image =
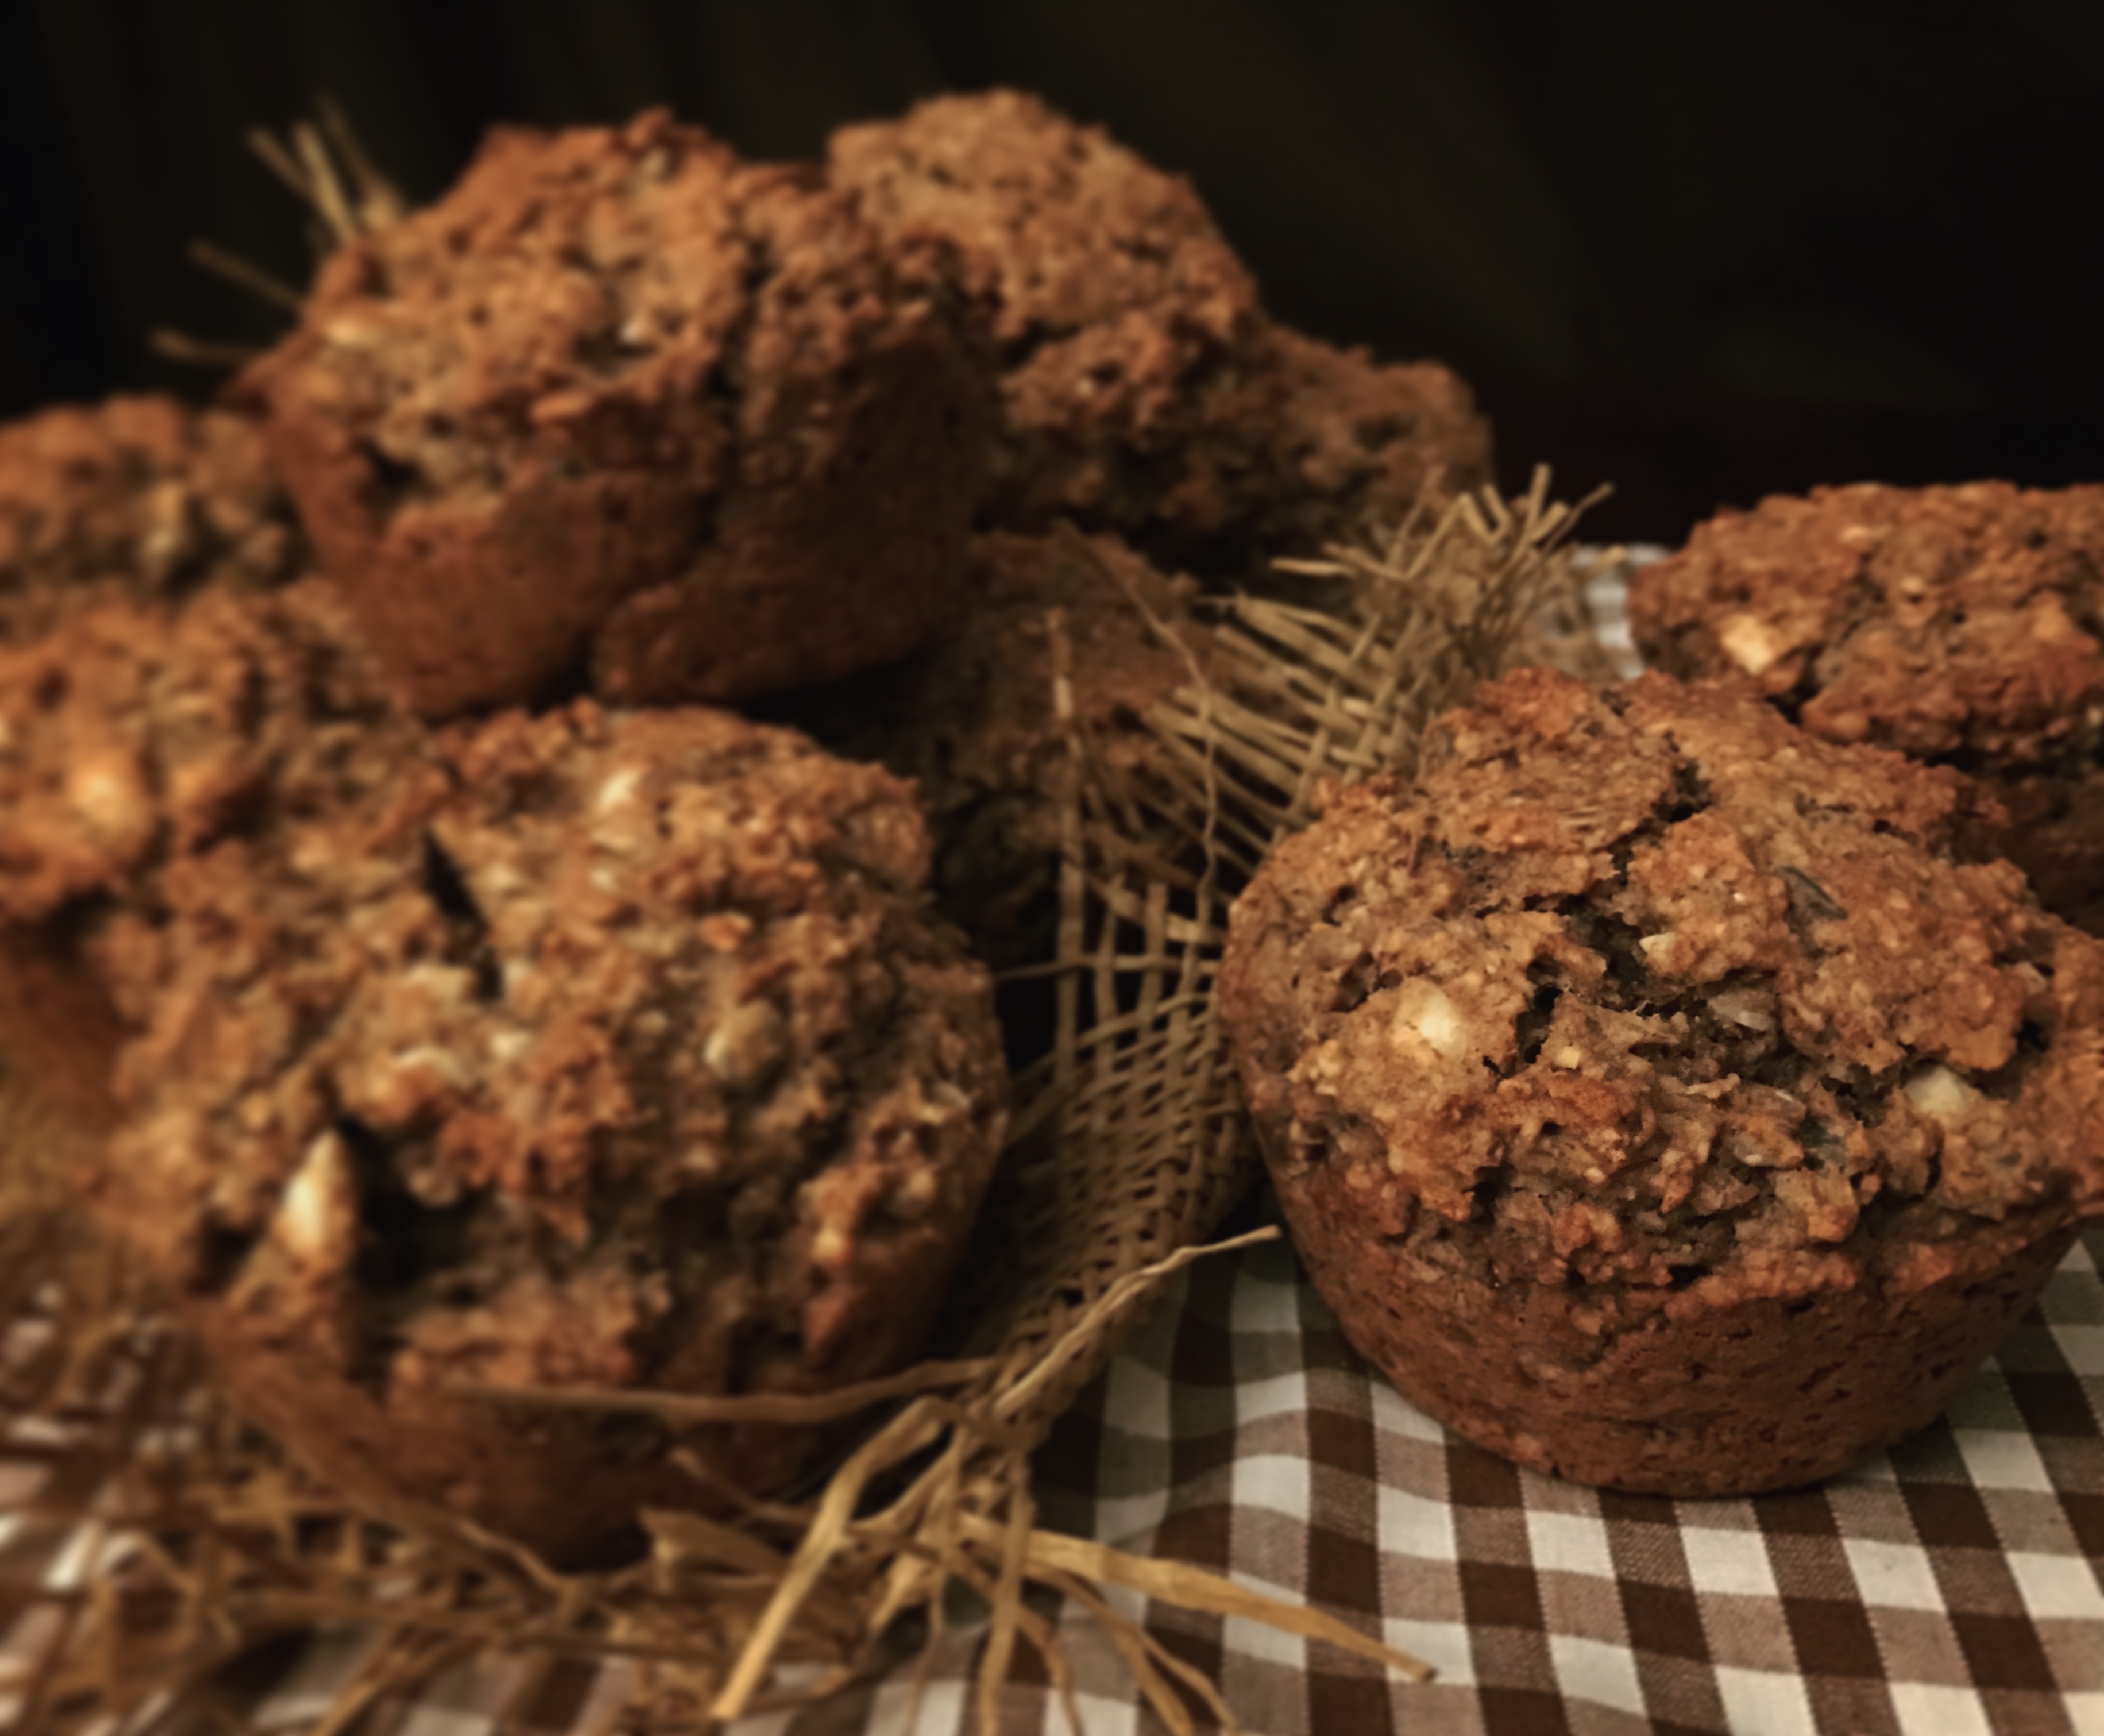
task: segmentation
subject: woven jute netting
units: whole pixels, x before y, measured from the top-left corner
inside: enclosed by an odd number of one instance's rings
[[[1528,495],[1430,503],[1367,542],[1290,565],[1297,603],[1250,596],[1221,600],[1192,635],[1148,623],[1188,660],[1189,681],[1142,719],[1145,752],[1108,755],[1074,716],[1061,618],[1052,614],[1053,703],[1067,746],[1056,956],[1035,969],[1057,998],[1053,1042],[1019,1079],[1014,1131],[964,1270],[939,1358],[887,1381],[818,1398],[725,1398],[568,1390],[512,1395],[513,1402],[644,1412],[670,1430],[738,1419],[855,1422],[858,1441],[803,1500],[761,1502],[720,1488],[721,1517],[649,1513],[648,1555],[611,1573],[558,1573],[524,1550],[437,1513],[360,1506],[317,1479],[220,1401],[200,1361],[125,1262],[78,1225],[66,1176],[85,1135],[43,1105],[29,1079],[0,1073],[0,1513],[74,1533],[62,1582],[6,1588],[20,1655],[11,1683],[25,1730],[206,1728],[241,1660],[321,1628],[371,1636],[320,1727],[337,1730],[441,1670],[481,1658],[515,1660],[522,1704],[545,1671],[582,1658],[626,1666],[617,1725],[658,1730],[707,1725],[929,1658],[961,1604],[978,1601],[983,1728],[1021,1647],[1035,1649],[1056,1689],[1068,1682],[1047,1592],[1095,1618],[1169,1727],[1191,1729],[1193,1702],[1237,1729],[1217,1690],[1112,1604],[1108,1587],[1316,1636],[1415,1676],[1423,1667],[1325,1615],[1268,1600],[1211,1573],[1041,1528],[1032,1496],[1030,1458],[1168,1274],[1212,1251],[1206,1242],[1257,1170],[1212,992],[1228,905],[1277,838],[1308,822],[1331,784],[1414,764],[1429,720],[1514,658],[1583,647],[1571,520],[1540,477]],[[388,217],[386,199],[334,170],[320,134],[300,134],[277,157],[339,236]]]

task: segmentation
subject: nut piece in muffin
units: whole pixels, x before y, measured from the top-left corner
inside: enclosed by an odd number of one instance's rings
[[[175,607],[118,589],[67,606],[47,632],[0,652],[0,1047],[75,1113],[98,1122],[109,1119],[109,1070],[123,1029],[104,989],[100,955],[124,945],[131,922],[161,908],[163,881],[185,862],[288,815],[376,798],[400,783],[423,752],[421,730],[392,700],[332,587],[312,580],[259,595],[220,584]]]
[[[194,410],[167,398],[121,396],[91,408],[60,407],[0,428],[0,645],[25,644],[51,629],[64,615],[116,592],[174,601],[209,586],[265,589],[289,579],[301,566],[303,547],[254,420],[222,410]]]
[[[833,677],[911,650],[952,605],[979,480],[992,391],[981,315],[962,292],[944,248],[885,242],[814,170],[747,166],[707,135],[651,114],[619,130],[498,131],[444,200],[343,248],[322,270],[296,332],[244,374],[238,390],[266,408],[271,445],[327,569],[426,716],[549,697],[586,676],[608,701],[727,700]]]
[[[945,632],[911,659],[818,694],[798,697],[788,714],[836,753],[877,762],[916,783],[935,842],[933,883],[942,913],[964,930],[976,953],[998,970],[1045,963],[1052,957],[1063,797],[1070,776],[1068,728],[1057,712],[1055,636],[1065,641],[1064,682],[1072,718],[1108,776],[1130,777],[1139,766],[1146,739],[1139,719],[1203,667],[1205,640],[1188,612],[1195,584],[1165,575],[1112,536],[1083,537],[1072,531],[1042,537],[992,532],[973,538],[967,607]]]
[[[2104,1210],[2104,944],[2039,910],[2013,866],[1963,857],[1976,789],[1955,773],[1803,735],[1742,684],[1683,685],[1656,673],[1618,689],[1529,670],[1488,685],[1453,714],[1417,785],[1388,775],[1337,794],[1317,823],[1282,845],[1235,908],[1219,993],[1251,1108],[1295,1241],[1350,1339],[1409,1396],[1465,1436],[1530,1466],[1594,1484],[1696,1497],[1793,1485],[1835,1472],[1930,1421],[2045,1280],[2083,1217]]]
[[[93,1190],[103,1215],[152,1265],[244,1409],[347,1491],[444,1508],[569,1562],[614,1546],[642,1506],[707,1506],[720,1497],[669,1461],[666,1435],[631,1415],[553,1411],[481,1391],[575,1385],[702,1394],[818,1393],[897,1369],[918,1351],[1001,1142],[1005,1081],[987,975],[924,908],[928,844],[907,788],[882,771],[832,760],[800,737],[702,709],[608,714],[583,702],[536,719],[514,712],[449,735],[443,770],[233,839],[165,877],[162,919],[136,926],[108,960],[119,1006],[139,1032],[118,1064],[124,1117]],[[739,1423],[687,1436],[709,1468],[756,1494],[779,1492],[809,1470],[828,1437],[816,1429]]]
[[[1247,569],[1264,551],[1308,551],[1373,515],[1392,519],[1411,504],[1436,471],[1454,491],[1489,480],[1489,434],[1463,383],[1436,364],[1382,366],[1277,328],[1263,313],[1257,289],[1187,180],[1156,170],[1097,128],[1077,126],[1021,93],[1001,91],[931,100],[898,121],[848,127],[834,135],[828,157],[832,184],[853,190],[867,219],[893,237],[937,234],[956,244],[993,289],[1005,407],[985,523],[1014,530],[1042,530],[1057,516],[1123,535],[1170,563]]]
[[[1912,490],[1866,484],[1767,499],[1752,512],[1724,514],[1696,528],[1684,551],[1639,571],[1631,586],[1629,611],[1638,645],[1654,665],[1682,676],[1743,672],[1811,734],[1833,742],[1868,742],[1968,771],[1984,782],[2009,813],[2002,844],[2049,909],[2104,934],[2104,486],[2043,492],[1983,483]]]

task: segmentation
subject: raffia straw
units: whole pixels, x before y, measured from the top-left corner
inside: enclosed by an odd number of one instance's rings
[[[767,1422],[808,1426],[836,1421],[893,1399],[965,1384],[992,1372],[993,1359],[982,1358],[964,1361],[925,1363],[893,1376],[814,1395],[684,1395],[557,1385],[528,1389],[464,1383],[447,1389],[456,1395],[529,1407],[642,1413],[670,1422],[696,1423]]]
[[[203,367],[238,369],[265,352],[256,346],[194,338],[179,332],[164,328],[155,330],[148,336],[149,348],[154,353],[175,361]]]
[[[365,150],[345,112],[332,94],[323,91],[315,98],[315,114],[326,143],[345,167],[361,231],[368,234],[392,225],[408,213],[408,203],[390,180],[380,171]]]
[[[316,98],[317,120],[296,122],[283,140],[263,128],[251,130],[246,139],[253,154],[323,222],[327,251],[399,222],[409,208],[399,191],[375,167],[341,107],[325,92]]]
[[[1024,1563],[1032,1577],[1046,1579],[1055,1573],[1098,1585],[1119,1586],[1193,1611],[1249,1618],[1300,1637],[1322,1640],[1422,1682],[1433,1673],[1425,1663],[1320,1613],[1255,1592],[1211,1572],[1178,1562],[1130,1555],[1100,1542],[1042,1531],[1027,1533]],[[999,1535],[988,1522],[967,1517],[963,1524],[967,1539],[990,1545]]]
[[[307,208],[317,222],[311,238],[318,262],[351,241],[391,226],[409,209],[402,194],[374,165],[340,106],[326,92],[316,97],[316,119],[295,123],[283,139],[261,127],[246,135],[250,150],[271,174]],[[304,294],[254,264],[207,240],[196,240],[189,247],[189,257],[198,266],[243,288],[275,308],[297,315],[304,304]],[[252,346],[196,338],[178,332],[157,329],[148,340],[153,351],[175,361],[211,368],[241,368],[265,352]]]
[[[265,300],[297,315],[304,301],[301,292],[249,262],[206,241],[194,241],[188,252],[192,262]]]
[[[1159,1285],[1193,1259],[1253,1175],[1253,1155],[1210,993],[1229,903],[1277,837],[1308,821],[1328,783],[1413,764],[1430,717],[1510,658],[1540,606],[1571,585],[1570,520],[1540,478],[1525,497],[1424,507],[1387,534],[1297,565],[1343,583],[1344,600],[1328,610],[1240,596],[1208,631],[1187,685],[1144,719],[1151,748],[1137,774],[1120,775],[1074,717],[1070,645],[1055,620],[1054,706],[1070,746],[1062,808],[1058,1039],[1020,1081],[1017,1136],[978,1242],[987,1257],[964,1275],[976,1325],[936,1363],[819,1401],[559,1390],[491,1395],[493,1403],[643,1412],[678,1430],[735,1415],[808,1420],[868,1410],[868,1431],[811,1502],[755,1501],[714,1479],[718,1514],[647,1513],[649,1555],[615,1573],[568,1575],[445,1515],[351,1504],[224,1412],[174,1356],[181,1342],[137,1332],[145,1301],[119,1272],[83,1276],[31,1235],[12,1242],[19,1298],[77,1283],[94,1304],[56,1317],[33,1378],[0,1390],[10,1415],[82,1398],[126,1354],[169,1369],[99,1441],[118,1468],[127,1558],[37,1664],[43,1729],[69,1733],[153,1703],[172,1722],[213,1704],[215,1672],[257,1641],[315,1623],[363,1622],[377,1636],[336,1700],[337,1724],[406,1699],[439,1664],[478,1653],[619,1662],[631,1672],[624,1727],[684,1728],[796,1699],[778,1685],[782,1664],[814,1663],[835,1691],[889,1667],[886,1637],[914,1611],[939,1636],[948,1587],[973,1587],[990,1607],[974,1704],[991,1714],[1021,1645],[1037,1649],[1064,1704],[1075,1694],[1056,1629],[1027,1599],[1043,1586],[1098,1626],[1168,1729],[1235,1722],[1218,1691],[1126,1613],[1103,1588],[1327,1640],[1414,1678],[1424,1667],[1366,1634],[1190,1564],[1143,1558],[1041,1528],[1028,1488],[1029,1453],[1109,1357]],[[66,1136],[0,1076],[0,1189],[27,1187],[6,1173],[63,1176]],[[129,1613],[158,1603],[158,1625],[134,1631]]]

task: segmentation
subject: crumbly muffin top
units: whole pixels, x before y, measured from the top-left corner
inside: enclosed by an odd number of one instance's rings
[[[408,1389],[460,1381],[654,1382],[713,1391],[798,1382],[898,1352],[871,1276],[929,1220],[955,1226],[983,1185],[1001,1138],[1002,1076],[987,975],[923,910],[928,846],[907,788],[883,772],[833,761],[796,735],[696,709],[608,715],[585,703],[537,719],[512,712],[448,738],[450,787],[415,802],[348,803],[254,843],[234,839],[170,878],[165,920],[134,926],[103,960],[145,1026],[118,1069],[128,1118],[108,1161],[104,1202],[177,1292],[240,1310],[357,1378]]]
[[[493,130],[461,181],[439,202],[337,251],[319,271],[297,332],[244,375],[238,388],[269,399],[290,392],[316,403],[341,424],[372,470],[375,492],[399,501],[488,498],[530,453],[575,453],[573,462],[636,465],[675,457],[683,467],[721,467],[730,447],[724,404],[702,393],[711,371],[724,364],[743,309],[751,247],[739,230],[731,189],[740,171],[732,152],[705,133],[652,114],[624,129]],[[656,400],[662,418],[614,413],[610,386]]]
[[[831,181],[857,194],[863,212],[890,234],[920,230],[953,239],[995,281],[996,335],[1022,372],[1059,380],[1079,365],[1074,346],[1097,354],[1106,396],[1163,384],[1175,360],[1238,337],[1257,316],[1257,289],[1186,179],[1157,170],[1096,127],[1078,126],[1021,92],[997,91],[981,95],[943,96],[920,105],[901,120],[845,127],[833,135],[828,158]]]
[[[1220,991],[1254,1111],[1275,1161],[1337,1166],[1379,1234],[1405,1234],[1421,1213],[1436,1214],[1503,1279],[1686,1287],[1694,1305],[1855,1282],[1866,1263],[1925,1282],[1959,1237],[2016,1212],[2104,1207],[2104,945],[2039,913],[2012,868],[1964,859],[1976,793],[1966,780],[1879,750],[1834,747],[1803,735],[1743,684],[1681,685],[1658,674],[1604,690],[1540,670],[1496,681],[1446,720],[1418,786],[1388,776],[1338,792],[1318,823],[1282,845],[1236,908]]]
[[[262,596],[207,589],[180,607],[118,595],[70,613],[42,638],[0,653],[0,922],[37,922],[71,899],[105,895],[143,897],[146,882],[182,856],[403,784],[406,770],[425,755],[419,729],[394,702],[331,587],[311,580]]]
[[[270,443],[328,572],[341,582],[418,712],[433,718],[592,690],[620,704],[734,699],[835,676],[912,649],[949,605],[983,471],[993,380],[982,310],[964,290],[952,249],[936,239],[882,238],[816,167],[747,166],[707,135],[653,113],[623,127],[496,132],[461,182],[439,203],[345,247],[323,268],[296,331],[243,375],[235,392],[265,410]]]
[[[1387,366],[1297,337],[1266,318],[1257,288],[1186,179],[1157,169],[1095,127],[1077,125],[1029,96],[1001,91],[927,101],[899,121],[842,129],[828,151],[831,183],[853,191],[871,222],[894,239],[938,234],[956,247],[990,291],[1000,347],[1005,422],[990,454],[991,488],[981,523],[1038,531],[1063,520],[1133,537],[1155,558],[1217,578],[1262,580],[1266,552],[1312,552],[1374,516],[1399,516],[1437,474],[1450,492],[1487,480],[1489,434],[1464,386],[1437,365]]]
[[[163,397],[118,397],[92,408],[57,408],[0,429],[0,645],[25,643],[50,630],[63,614],[114,591],[172,599],[212,583],[260,589],[291,578],[302,559],[302,544],[253,421],[224,410],[195,411]]]
[[[1629,602],[1638,643],[1655,665],[1683,676],[1745,672],[1824,739],[1887,745],[1917,756],[2027,764],[2067,759],[2093,761],[2104,751],[2104,485],[2039,492],[1990,482],[1908,490],[1871,484],[1816,489],[1809,498],[1773,497],[1750,512],[1723,514],[1696,528],[1684,551],[1638,573]]]
[[[1465,382],[1438,363],[1375,362],[1365,350],[1341,350],[1280,326],[1273,326],[1259,351],[1261,371],[1272,376],[1277,406],[1257,410],[1268,428],[1272,464],[1293,480],[1257,533],[1277,546],[1290,547],[1289,530],[1298,527],[1302,550],[1317,549],[1324,538],[1374,529],[1385,532],[1415,506],[1421,491],[1432,487],[1451,496],[1491,480],[1491,433]]]
[[[653,111],[620,128],[498,129],[445,199],[332,255],[316,281],[298,334],[243,377],[248,393],[298,393],[339,421],[372,467],[376,489],[394,500],[472,500],[502,493],[522,462],[545,464],[558,478],[584,471],[676,469],[690,489],[726,481],[736,472],[739,443],[800,408],[781,401],[829,359],[844,364],[882,330],[922,315],[945,288],[937,253],[885,248],[815,169],[747,165],[709,135]]]

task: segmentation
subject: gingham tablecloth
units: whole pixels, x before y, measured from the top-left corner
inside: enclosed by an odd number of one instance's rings
[[[1243,1720],[1262,1732],[1628,1735],[1646,1731],[1793,1736],[1806,1732],[2019,1736],[2104,1732],[2104,1231],[2092,1230],[2053,1278],[2041,1302],[1940,1421],[1892,1453],[1820,1488],[1740,1500],[1688,1502],[1593,1491],[1522,1470],[1448,1435],[1361,1363],[1282,1245],[1198,1265],[1049,1444],[1041,1477],[1049,1517],[1106,1540],[1214,1565],[1281,1596],[1306,1599],[1435,1665],[1436,1681],[1410,1685],[1322,1645],[1157,1609],[1149,1623],[1219,1680]],[[1105,1701],[1090,1729],[1134,1729]]]
[[[1039,1490],[1046,1522],[1132,1550],[1206,1564],[1281,1597],[1315,1604],[1436,1666],[1433,1682],[1414,1685],[1325,1645],[1122,1596],[1121,1606],[1219,1683],[1244,1723],[1266,1735],[1637,1736],[1639,1732],[2035,1736],[2104,1732],[2104,1229],[2074,1249],[2034,1310],[1941,1421],[1893,1453],[1820,1488],[1741,1500],[1688,1502],[1600,1493],[1525,1472],[1449,1436],[1362,1364],[1282,1243],[1200,1262],[1179,1280],[1040,1454]],[[520,1708],[516,1668],[459,1671],[434,1683],[415,1705],[383,1708],[373,1728],[399,1736],[493,1736],[507,1702],[519,1729],[553,1732],[592,1727],[620,1695],[618,1676],[576,1664],[556,1670]],[[339,1635],[263,1662],[239,1707],[252,1728],[291,1730],[319,1714],[357,1640]],[[1061,1619],[1090,1736],[1159,1729],[1136,1708],[1130,1676],[1085,1616]],[[739,1736],[803,1736],[903,1729],[912,1690],[900,1676],[812,1713],[749,1720]],[[920,1707],[920,1729],[942,1736],[974,1729],[970,1680],[982,1631],[967,1622],[952,1634]],[[0,1546],[0,1572],[16,1581],[78,1573],[81,1560],[58,1536],[17,1521]],[[1027,1650],[1003,1721],[1019,1732],[1068,1728]]]

